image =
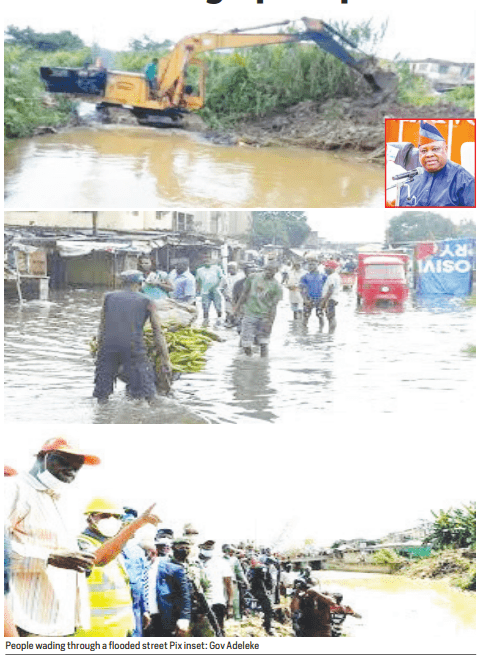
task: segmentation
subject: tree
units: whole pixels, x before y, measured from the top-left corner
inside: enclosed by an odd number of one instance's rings
[[[162,42],[157,42],[152,40],[148,35],[144,34],[140,39],[132,39],[129,43],[129,47],[131,51],[138,52],[156,52],[168,49],[169,47],[173,45],[173,41],[166,39]]]
[[[461,237],[476,237],[476,225],[474,221],[469,219],[470,220],[461,220],[459,224],[456,227],[456,236]]]
[[[251,236],[251,246],[257,248],[267,244],[274,244],[286,247],[299,247],[306,239],[311,231],[307,222],[307,218],[303,211],[256,211],[252,213],[253,219],[253,224]]]
[[[476,504],[472,501],[467,507],[455,509],[451,507],[448,511],[441,510],[437,513],[433,511],[434,520],[431,532],[424,540],[424,544],[431,544],[435,549],[476,547]]]
[[[441,215],[423,211],[413,211],[404,213],[392,218],[389,223],[386,234],[387,242],[394,246],[410,242],[424,241],[428,240],[435,241],[455,237],[458,230],[451,219],[444,218]]]
[[[46,33],[36,32],[30,27],[22,29],[10,24],[5,31],[7,42],[13,44],[44,51],[71,50],[79,50],[85,47],[84,42],[78,36],[67,30],[56,33]]]

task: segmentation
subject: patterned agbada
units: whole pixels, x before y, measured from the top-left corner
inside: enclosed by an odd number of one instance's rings
[[[85,574],[48,565],[49,555],[62,550],[77,551],[76,531],[74,526],[70,529],[68,508],[64,508],[59,495],[46,488],[43,484],[30,474],[21,474],[5,481],[4,508],[5,528],[10,537],[11,557],[10,601],[15,624],[28,633],[43,636],[71,636],[79,626],[89,627],[89,605],[86,578]]]
[[[410,184],[410,200],[407,200],[407,189],[404,185],[400,190],[399,207],[475,207],[475,179],[467,170],[451,161],[447,161],[444,167],[433,174],[424,170],[423,174],[416,176]]]

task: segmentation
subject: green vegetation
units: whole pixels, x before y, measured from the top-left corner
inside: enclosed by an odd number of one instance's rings
[[[447,510],[431,511],[434,519],[430,535],[424,540],[424,544],[430,544],[437,552],[430,557],[421,559],[406,566],[401,572],[413,577],[434,578],[448,578],[451,584],[465,590],[476,591],[476,566],[475,559],[463,555],[476,549],[476,505],[474,501],[460,508],[451,508]]]
[[[205,121],[215,127],[232,125],[241,119],[259,117],[276,109],[280,110],[306,100],[324,101],[330,98],[359,95],[362,82],[358,75],[334,56],[320,49],[315,43],[295,43],[234,50],[232,54],[211,53],[205,56],[208,68],[206,96],[206,105],[200,112]],[[369,51],[377,45],[383,36],[386,25],[374,29],[370,20],[351,27],[347,23],[335,27],[365,50]]]
[[[396,572],[404,566],[406,562],[405,558],[404,558],[397,554],[394,550],[386,549],[381,549],[373,554],[371,558],[371,563],[376,565],[383,566],[388,566],[391,572]]]
[[[476,504],[472,502],[462,508],[451,508],[445,511],[441,509],[438,513],[432,511],[435,520],[430,534],[424,541],[424,543],[431,544],[433,548],[440,550],[448,548],[475,548],[476,544]]]
[[[136,52],[147,52],[152,53],[161,51],[165,50],[170,47],[173,43],[170,39],[166,39],[162,42],[157,42],[152,40],[149,36],[145,34],[139,39],[132,39],[129,44],[130,50]]]
[[[464,87],[459,87],[445,94],[445,99],[472,112],[474,111],[474,99],[475,93],[474,86],[466,86]]]
[[[476,591],[476,566],[475,561],[462,556],[458,550],[444,550],[430,557],[413,562],[404,567],[401,572],[411,577],[438,579],[439,578],[445,578],[449,580],[452,586],[455,586],[463,590],[472,591]]]
[[[416,106],[430,105],[434,104],[441,99],[434,94],[429,83],[424,78],[414,75],[410,70],[408,63],[398,63],[397,68],[399,79],[399,83],[397,97],[398,101],[405,104],[410,104]]]
[[[161,58],[166,54],[166,50],[149,51],[143,50],[138,50],[136,51],[124,51],[116,53],[114,64],[114,68],[118,70],[134,72],[142,72],[148,63],[154,58]]]
[[[73,51],[61,51],[45,53],[21,46],[5,44],[4,53],[4,132],[6,139],[31,135],[38,126],[57,126],[67,123],[72,109],[72,103],[66,98],[62,96],[56,97],[56,103],[54,107],[49,107],[44,104],[44,87],[39,75],[39,68],[44,65],[61,66],[81,66],[90,53],[89,49]]]
[[[206,93],[206,105],[200,112],[203,118],[211,125],[232,125],[242,118],[259,117],[276,109],[282,109],[306,100],[325,100],[333,97],[354,95],[357,81],[355,76],[348,67],[334,57],[311,44],[285,44],[268,47],[262,46],[250,49],[236,51],[229,55],[213,53],[206,56],[208,71]]]
[[[66,30],[56,33],[44,33],[36,32],[30,27],[23,29],[10,25],[5,31],[8,43],[41,51],[78,50],[85,48],[84,42],[76,35],[71,32]]]
[[[398,63],[397,68],[399,79],[397,98],[400,103],[416,106],[432,105],[437,104],[443,101],[455,104],[471,112],[474,111],[474,86],[459,87],[444,94],[439,94],[434,92],[429,82],[425,79],[412,73],[407,63]]]
[[[415,211],[403,213],[390,219],[386,234],[387,242],[394,246],[405,243],[429,240],[437,241],[448,238],[475,237],[476,233],[476,226],[473,220],[463,220],[457,225],[450,219],[442,217],[441,215],[426,211]]]
[[[252,213],[253,219],[252,229],[249,240],[251,248],[259,248],[266,244],[277,244],[286,247],[299,247],[306,239],[311,229],[307,223],[307,218],[303,211],[255,211]]]

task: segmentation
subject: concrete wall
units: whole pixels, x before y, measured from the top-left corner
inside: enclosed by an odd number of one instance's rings
[[[103,230],[138,231],[149,230],[177,230],[176,211],[171,210],[163,211],[97,211],[96,224],[98,229]],[[94,222],[94,211],[57,211],[53,212],[39,211],[30,211],[24,212],[6,211],[4,220],[5,225],[16,226],[39,226],[65,228],[92,229]],[[221,237],[237,237],[247,233],[251,225],[251,211],[194,211],[187,209],[184,213],[193,215],[194,231]],[[218,226],[214,232],[214,223]]]

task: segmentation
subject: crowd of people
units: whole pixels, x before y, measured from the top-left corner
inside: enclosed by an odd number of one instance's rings
[[[171,272],[155,270],[149,256],[140,257],[138,268],[121,272],[122,289],[105,294],[98,337],[94,397],[104,403],[113,392],[116,377],[121,377],[126,383],[128,396],[150,400],[156,395],[155,371],[143,343],[143,327],[149,319],[153,331],[155,348],[163,362],[167,390],[169,390],[172,371],[162,327],[157,313],[162,303],[169,299],[194,311],[199,294],[203,318],[202,326],[208,326],[212,307],[216,315],[215,327],[220,327],[225,310],[224,327],[237,329],[240,335],[240,345],[248,356],[252,356],[254,343],[259,348],[261,357],[267,357],[270,338],[278,305],[283,296],[283,286],[288,289],[293,318],[307,327],[313,308],[322,331],[326,317],[330,334],[336,330],[336,311],[341,284],[339,273],[343,266],[352,264],[335,259],[320,259],[310,253],[302,263],[297,261],[282,264],[270,259],[263,264],[229,262],[226,271],[207,254],[194,274],[190,271],[188,259],[180,258]]]
[[[29,472],[19,473],[5,466],[5,636],[114,637],[225,636],[226,617],[239,621],[256,606],[263,616],[262,624],[266,635],[273,635],[273,615],[280,601],[280,594],[287,594],[296,577],[283,567],[280,558],[268,548],[256,548],[249,543],[217,544],[215,540],[200,537],[197,529],[187,523],[179,535],[169,528],[159,528],[160,519],[154,512],[154,504],[142,513],[108,498],[93,498],[84,509],[84,529],[78,529],[80,518],[65,496],[65,491],[85,466],[97,466],[101,460],[62,437],[54,437],[40,447]],[[147,525],[154,526],[151,530],[139,531]]]

